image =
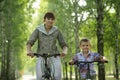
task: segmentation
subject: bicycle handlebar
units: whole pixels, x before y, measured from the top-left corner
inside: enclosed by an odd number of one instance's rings
[[[75,61],[74,64],[86,63],[86,64],[88,63],[92,63],[96,62],[101,63],[108,63],[108,61]]]
[[[56,57],[61,55],[59,54],[45,54],[47,53],[40,54],[34,53],[34,56],[39,57],[40,56],[45,58],[52,57]]]

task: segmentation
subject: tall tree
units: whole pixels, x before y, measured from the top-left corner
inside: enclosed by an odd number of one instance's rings
[[[1,38],[3,39],[0,39],[1,41],[2,49],[0,49],[1,50],[1,54],[0,55],[2,56],[1,59],[1,77],[0,75],[1,80],[15,80],[17,75],[19,74],[15,74],[16,70],[20,69],[21,65],[22,65],[20,61],[21,61],[20,56],[22,54],[19,54],[22,50],[24,46],[25,40],[26,39],[24,35],[26,27],[27,27],[28,22],[30,22],[30,19],[33,11],[32,10],[31,5],[33,4],[34,0],[29,1],[27,0],[23,0],[19,1],[17,0],[15,1],[11,0],[7,1],[9,0],[4,0],[0,2],[1,6],[0,4],[0,15],[1,13],[0,18],[1,16],[0,25],[1,23],[0,27],[2,31],[0,32],[2,33]],[[15,67],[18,66],[20,67]]]
[[[0,21],[1,25],[0,24],[1,32],[1,40],[0,38],[1,42],[1,57],[2,55],[1,60],[1,72],[0,79],[2,80],[6,80],[6,76],[5,78],[6,74],[6,66],[7,62],[5,54],[6,56],[5,51],[6,53],[6,39],[5,26],[5,19],[6,21],[4,8],[5,4],[5,1],[1,1],[0,4],[1,4],[0,9],[0,19],[1,17]]]
[[[97,23],[97,41],[98,45],[97,43],[98,50],[98,54],[99,53],[104,56],[104,49],[103,51],[104,47],[104,38],[103,40],[104,32],[104,28],[103,23],[104,15],[104,11],[103,0],[96,0],[97,11],[97,15],[96,19]],[[98,70],[99,74],[98,72],[99,76],[98,75],[99,79],[100,80],[105,80],[105,69],[104,64],[103,66],[99,66],[99,72]]]
[[[119,4],[120,6],[120,1],[115,1],[115,5],[116,17],[116,21],[115,25],[116,23],[115,28],[115,35],[116,47],[115,58],[115,62],[116,76],[116,80],[119,80],[119,73],[118,60],[119,46],[118,47],[119,43],[118,44],[119,40],[118,36],[119,28],[118,28],[120,25],[120,21],[119,23],[120,19],[120,9]]]

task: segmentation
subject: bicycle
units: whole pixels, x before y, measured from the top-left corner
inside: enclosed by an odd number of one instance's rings
[[[40,54],[34,53],[34,56],[38,57],[42,57],[44,59],[45,63],[43,64],[45,67],[44,72],[43,70],[44,74],[42,75],[42,79],[45,80],[54,80],[54,74],[51,73],[51,69],[48,63],[48,58],[52,57],[56,57],[61,55],[59,54],[45,54],[47,53]]]
[[[105,62],[101,61],[77,61],[73,63],[79,67],[79,66],[82,62],[83,64],[87,64],[87,73],[86,80],[91,80],[90,69],[90,64],[93,63],[97,62],[98,64],[99,66],[99,64],[108,63],[108,61],[103,61]],[[71,64],[70,63],[70,65],[71,65]],[[80,71],[80,68],[79,69]]]

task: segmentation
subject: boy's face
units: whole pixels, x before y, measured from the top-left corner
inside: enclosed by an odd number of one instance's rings
[[[54,23],[54,19],[52,18],[47,18],[47,16],[44,20],[44,22],[46,26],[46,28],[51,28],[52,27]]]
[[[90,51],[90,46],[91,48],[90,42],[82,42],[80,45],[81,50],[82,48],[83,53],[88,53],[89,49]]]

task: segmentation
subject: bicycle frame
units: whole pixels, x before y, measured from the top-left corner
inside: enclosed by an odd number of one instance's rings
[[[42,54],[38,54],[34,53],[35,56],[38,57],[39,57],[39,56],[43,58],[45,62],[43,65],[45,66],[44,75],[42,75],[42,78],[44,78],[44,80],[54,80],[54,76],[51,76],[51,70],[49,66],[48,67],[48,63],[47,59],[51,57],[56,57],[61,55],[59,54],[48,54],[44,53]]]
[[[108,61],[103,61],[105,62],[101,61],[77,61],[73,63],[78,66],[82,63],[88,64],[87,65],[87,72],[88,70],[86,80],[91,80],[90,69],[90,64],[96,62],[98,63],[98,65],[102,63],[108,63]]]

